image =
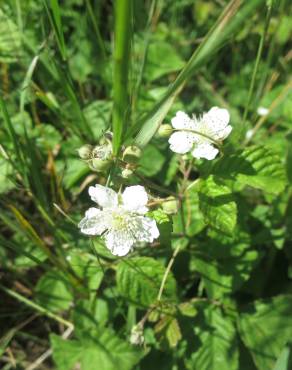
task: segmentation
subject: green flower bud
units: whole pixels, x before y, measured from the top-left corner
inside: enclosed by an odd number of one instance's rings
[[[85,145],[84,145],[77,150],[78,152],[79,157],[84,160],[86,160],[90,158],[91,157],[92,149],[93,151],[93,146],[88,144],[87,144]]]
[[[176,214],[178,211],[178,206],[176,198],[172,196],[168,196],[162,204],[162,208],[165,213],[169,215]]]
[[[105,172],[110,166],[112,162],[111,160],[107,160],[96,158],[94,158],[88,162],[90,169],[96,172]]]
[[[159,127],[158,132],[158,136],[162,138],[167,138],[172,134],[173,130],[172,126],[169,124],[163,124]]]
[[[103,160],[105,160],[111,158],[112,154],[112,146],[110,143],[106,143],[108,144],[97,146],[95,146],[92,151],[92,156],[93,158],[97,158]]]
[[[130,146],[126,148],[123,153],[123,160],[128,163],[135,164],[138,162],[142,154],[142,152],[140,148],[136,146]]]

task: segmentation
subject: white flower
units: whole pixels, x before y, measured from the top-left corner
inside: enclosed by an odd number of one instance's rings
[[[204,113],[198,120],[194,115],[192,119],[185,113],[181,111],[177,112],[175,117],[171,121],[172,125],[176,132],[173,133],[169,139],[170,147],[171,150],[177,153],[182,154],[189,152],[196,158],[204,158],[211,160],[215,158],[219,151],[213,144],[223,140],[230,134],[232,127],[228,125],[230,118],[229,112],[225,109],[221,109],[217,107],[213,107],[206,113]]]
[[[134,186],[126,187],[123,194],[118,194],[113,190],[107,187],[101,185],[89,186],[89,194],[92,200],[98,204],[100,208],[89,208],[85,214],[85,216],[78,225],[82,233],[89,235],[102,235],[106,245],[113,255],[123,256],[130,252],[135,244],[141,242],[151,242],[159,236],[159,232],[155,220],[145,216],[148,209],[146,205],[148,201],[148,197],[144,187],[138,185]]]

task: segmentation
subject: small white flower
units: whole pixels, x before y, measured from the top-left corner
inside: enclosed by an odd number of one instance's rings
[[[175,117],[171,121],[172,125],[176,132],[173,133],[169,139],[170,147],[171,150],[182,155],[190,151],[194,158],[204,158],[210,160],[215,158],[219,151],[213,144],[223,140],[230,134],[232,128],[229,124],[230,117],[229,112],[225,109],[221,109],[217,107],[213,107],[206,113],[204,113],[198,120],[194,115],[192,119],[185,113],[181,111],[177,112]]]
[[[130,252],[135,244],[141,242],[148,242],[152,243],[154,239],[158,238],[159,232],[155,220],[145,216],[145,214],[148,210],[147,206],[148,198],[145,188],[139,185],[126,187],[123,194],[118,194],[113,190],[107,187],[101,185],[89,186],[89,194],[92,200],[98,204],[101,208],[89,208],[85,214],[85,216],[78,225],[82,233],[89,235],[102,235],[106,245],[113,255],[123,256]]]
[[[261,106],[259,108],[258,106],[257,113],[259,116],[265,116],[269,114],[269,109]]]

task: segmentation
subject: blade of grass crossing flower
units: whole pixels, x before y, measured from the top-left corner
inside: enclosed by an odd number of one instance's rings
[[[55,35],[59,50],[63,60],[66,60],[66,50],[63,31],[62,23],[61,18],[61,11],[58,0],[44,0],[43,1],[47,14]],[[48,1],[50,2],[50,8],[48,5]]]
[[[131,42],[132,34],[132,0],[120,0],[115,2],[115,16],[114,39],[114,62],[113,85],[113,148],[114,154],[117,154],[121,145],[123,134],[124,134],[129,116],[129,110],[130,106],[129,101],[128,80],[130,61]]]
[[[232,0],[226,7],[221,15],[215,24],[211,29],[185,66],[176,79],[169,87],[163,98],[155,105],[151,111],[136,124],[130,134],[132,134],[142,126],[134,141],[137,146],[144,147],[150,141],[167,113],[171,105],[169,101],[173,101],[189,78],[222,46],[229,37],[233,36],[245,20],[255,11],[257,7],[266,0],[255,0],[251,2],[243,2],[240,0]]]

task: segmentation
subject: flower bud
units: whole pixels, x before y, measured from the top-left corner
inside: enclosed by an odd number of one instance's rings
[[[90,158],[91,157],[92,149],[93,151],[93,146],[88,144],[87,144],[85,145],[84,145],[77,150],[78,152],[79,157],[84,160],[86,160]]]
[[[178,206],[177,201],[174,196],[170,196],[165,199],[165,200],[162,204],[162,208],[165,213],[169,215],[176,214],[178,211]]]
[[[128,163],[135,164],[138,162],[142,154],[142,152],[140,148],[136,146],[130,146],[126,148],[123,153],[123,160]]]
[[[110,166],[112,161],[110,160],[106,160],[98,158],[94,158],[88,162],[90,169],[96,172],[103,172],[107,170]]]
[[[167,138],[172,134],[173,130],[172,126],[169,124],[163,124],[159,127],[158,132],[158,136],[162,138]]]

